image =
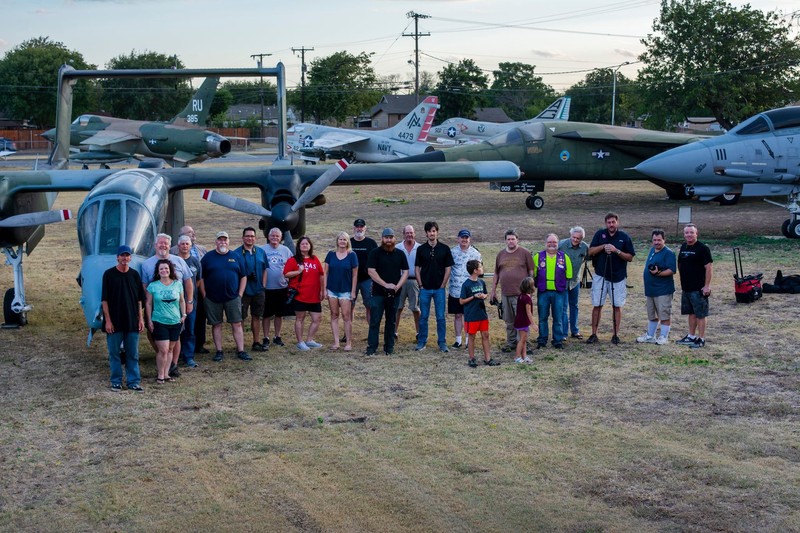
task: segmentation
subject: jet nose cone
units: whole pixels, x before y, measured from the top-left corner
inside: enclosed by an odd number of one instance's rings
[[[40,135],[48,140],[48,141],[53,142],[55,138],[56,134],[56,129],[54,128],[41,133]]]
[[[691,182],[700,175],[713,174],[709,148],[700,142],[672,149],[652,157],[636,165],[633,169],[649,177],[670,182],[681,183]]]

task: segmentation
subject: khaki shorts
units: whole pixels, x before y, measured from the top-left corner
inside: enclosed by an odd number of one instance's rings
[[[207,298],[205,300],[205,305],[207,321],[212,326],[222,323],[223,319],[223,311],[228,323],[235,323],[242,322],[242,305],[240,296],[234,299],[223,303],[216,303]]]
[[[671,315],[673,295],[672,294],[653,297],[646,297],[646,305],[649,322],[657,320],[662,321],[666,321],[671,319]]]
[[[609,294],[611,294],[613,285],[613,300],[612,305],[615,307],[623,307],[626,302],[627,291],[626,282],[626,278],[620,281],[612,284],[611,282],[596,274],[593,275],[591,294],[592,306],[599,307],[604,305]]]
[[[397,309],[402,309],[405,301],[408,300],[408,308],[413,312],[419,312],[419,286],[416,279],[408,279],[401,288],[400,292],[397,298]]]

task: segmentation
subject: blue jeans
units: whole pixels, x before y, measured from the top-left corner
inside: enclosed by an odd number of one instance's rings
[[[180,336],[181,348],[181,353],[187,360],[191,360],[194,358],[196,345],[195,342],[195,324],[197,316],[197,307],[194,307],[192,312],[188,314],[185,320],[184,319],[183,329]]]
[[[388,297],[385,295],[377,295],[373,294],[370,299],[371,309],[367,350],[376,353],[379,341],[380,325],[381,321],[385,315],[386,320],[384,328],[384,351],[388,353],[393,353],[395,339],[394,334],[396,326],[396,306],[395,297]]]
[[[537,303],[539,323],[539,335],[536,342],[541,346],[547,344],[549,333],[548,317],[553,316],[553,334],[552,341],[553,345],[561,343],[565,335],[562,326],[563,313],[567,302],[567,292],[547,291],[538,291]]]
[[[121,348],[123,344],[126,354],[126,368],[127,384],[128,388],[138,385],[141,381],[139,365],[139,353],[138,349],[139,339],[139,332],[116,332],[107,336],[107,342],[111,375],[110,381],[112,385],[122,385],[123,371],[120,356]]]
[[[433,299],[436,319],[436,323],[437,339],[439,348],[447,347],[446,334],[445,307],[446,307],[446,292],[444,288],[434,290],[421,288],[419,296],[419,300],[421,312],[420,318],[418,344],[423,345],[427,344],[429,327],[428,322],[430,314],[430,309],[431,299]]]
[[[579,307],[579,301],[580,285],[576,285],[573,289],[567,291],[568,299],[568,305],[564,306],[562,325],[562,329],[565,338],[571,331],[571,334],[576,335],[579,333],[578,319]]]

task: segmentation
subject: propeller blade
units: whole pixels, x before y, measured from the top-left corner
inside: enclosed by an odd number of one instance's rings
[[[20,227],[35,226],[52,223],[61,222],[72,218],[72,214],[70,210],[59,210],[57,211],[46,211],[21,214],[8,217],[0,222],[0,227]]]
[[[208,189],[204,189],[201,194],[203,199],[212,203],[240,212],[257,216],[271,217],[271,212],[260,205],[250,201],[246,200],[221,192]]]
[[[309,186],[292,206],[291,209],[294,213],[312,201],[324,191],[328,186],[334,182],[349,165],[346,160],[342,159],[333,165],[318,178]]]
[[[291,232],[285,231],[283,235],[283,243],[294,255],[296,252],[295,244],[292,237]]]

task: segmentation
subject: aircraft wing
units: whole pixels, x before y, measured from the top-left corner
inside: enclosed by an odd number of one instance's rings
[[[619,128],[609,127],[600,125],[590,130],[584,129],[580,130],[571,128],[566,122],[563,127],[550,127],[554,137],[589,143],[599,143],[609,146],[639,148],[654,148],[665,149],[682,145],[708,137],[704,136],[662,132],[632,128],[623,129],[621,133]]]
[[[357,134],[341,130],[337,131],[332,131],[324,134],[318,138],[314,139],[314,148],[329,150],[341,147],[345,145],[362,141],[370,138],[366,135],[362,134]]]
[[[132,140],[139,140],[140,137],[125,132],[106,129],[105,130],[99,131],[81,142],[80,145],[107,146],[116,143]]]

